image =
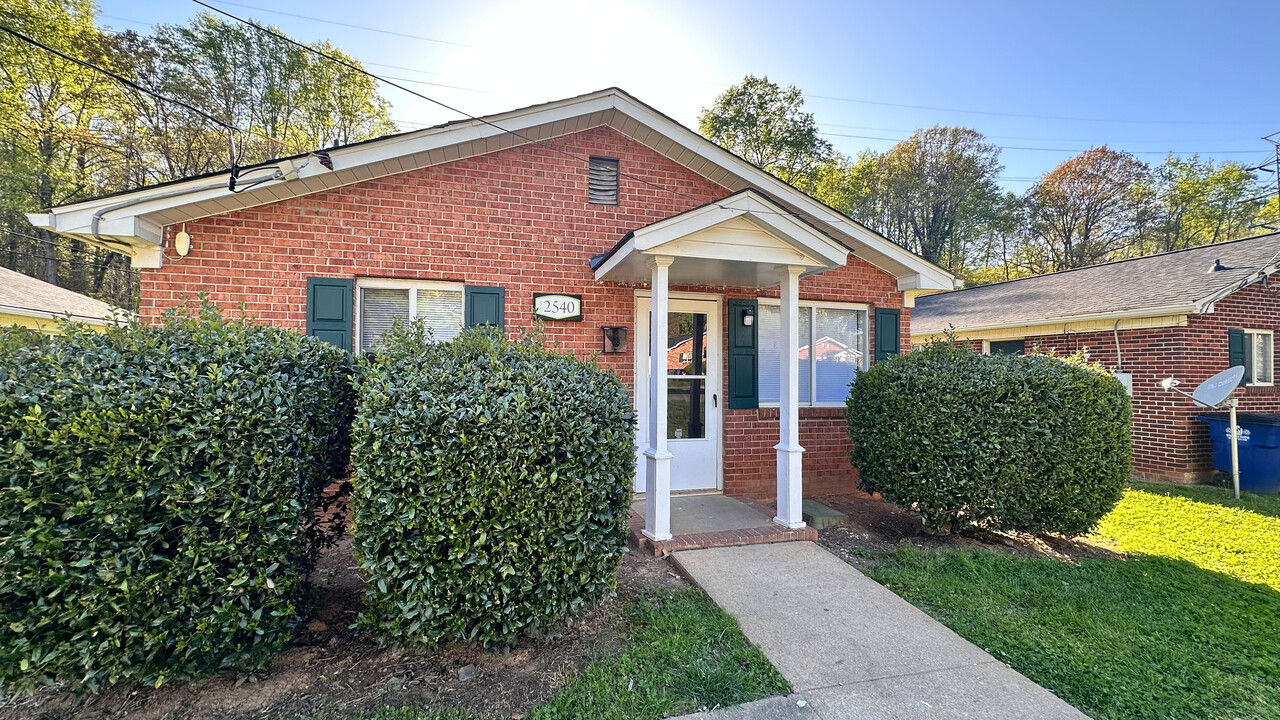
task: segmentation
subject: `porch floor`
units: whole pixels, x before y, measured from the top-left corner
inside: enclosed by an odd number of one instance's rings
[[[633,501],[630,525],[632,543],[636,548],[661,556],[681,550],[749,545],[802,540],[816,540],[817,534],[813,528],[788,529],[772,521],[772,509],[765,504],[748,498],[733,498],[717,493],[710,494],[672,495],[670,525],[673,538],[665,541],[654,541],[643,535],[645,504],[643,496],[639,496]]]

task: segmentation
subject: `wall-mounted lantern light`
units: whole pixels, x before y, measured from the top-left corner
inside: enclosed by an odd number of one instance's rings
[[[603,339],[603,353],[609,354],[626,352],[628,328],[624,326],[605,326],[601,328]]]
[[[746,327],[750,327],[754,325],[755,308],[748,306],[742,308],[742,325]]]

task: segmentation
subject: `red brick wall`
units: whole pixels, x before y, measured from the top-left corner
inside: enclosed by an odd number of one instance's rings
[[[1133,373],[1133,407],[1134,471],[1138,477],[1179,482],[1206,481],[1212,474],[1210,439],[1205,425],[1194,418],[1203,412],[1188,400],[1162,389],[1159,384],[1164,377],[1177,376],[1183,389],[1192,390],[1202,381],[1228,367],[1227,331],[1231,328],[1269,329],[1280,333],[1280,289],[1255,285],[1230,295],[1216,305],[1215,312],[1190,316],[1187,327],[1120,331],[1120,341],[1125,371]],[[1113,369],[1116,364],[1115,338],[1109,332],[1030,337],[1028,347],[1038,342],[1042,349],[1066,353],[1088,347],[1089,357]],[[1280,412],[1280,387],[1247,387],[1236,391],[1241,412]]]
[[[635,343],[633,287],[595,283],[587,259],[612,247],[626,232],[730,194],[727,190],[605,127],[555,139],[554,144],[574,154],[618,157],[623,171],[648,182],[622,177],[617,207],[587,204],[586,171],[580,161],[541,147],[521,147],[188,223],[193,248],[187,258],[167,257],[163,269],[142,271],[140,315],[151,318],[204,290],[216,304],[232,310],[243,303],[249,313],[274,324],[302,329],[305,325],[306,279],[313,276],[403,278],[505,286],[507,325],[513,333],[531,327],[533,292],[581,293],[584,306],[583,322],[546,322],[546,342],[585,356],[601,350],[601,325],[629,326]],[[771,497],[775,491],[776,410],[724,410],[724,488],[727,493]],[[850,489],[855,476],[849,462],[843,415],[839,410],[811,409],[801,411],[806,494]],[[902,307],[894,278],[851,255],[848,266],[801,281],[801,297]],[[633,354],[601,355],[601,362],[631,385]],[[715,292],[730,297],[753,297],[754,291],[719,288],[671,288]],[[909,348],[909,314],[902,312],[902,347]]]

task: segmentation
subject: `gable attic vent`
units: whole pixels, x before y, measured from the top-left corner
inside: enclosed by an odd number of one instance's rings
[[[619,194],[619,160],[597,157],[590,157],[589,166],[588,199],[591,204],[617,205]]]

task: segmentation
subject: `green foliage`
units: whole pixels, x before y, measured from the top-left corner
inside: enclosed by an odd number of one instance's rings
[[[1096,528],[1095,536],[1126,552],[1161,556],[1186,560],[1200,567],[1234,577],[1247,582],[1266,584],[1280,592],[1280,519],[1255,512],[1202,502],[1174,495],[1130,489],[1116,507]]]
[[[630,637],[625,651],[618,657],[594,663],[530,715],[530,720],[575,720],[588,717],[603,720],[655,720],[713,707],[735,705],[790,691],[787,683],[740,631],[735,620],[697,590],[687,589],[671,593],[658,591],[637,600],[630,613]]]
[[[1027,559],[991,551],[926,553],[904,548],[887,564],[869,568],[866,573],[1010,666],[1098,720],[1168,720],[1186,718],[1210,720],[1260,720],[1280,717],[1280,593],[1172,558],[1141,556],[1119,559],[1084,559],[1077,565],[1049,559]],[[1195,544],[1212,533],[1207,527],[1193,532],[1164,536],[1167,542]]]
[[[1088,530],[1117,503],[1130,471],[1130,400],[1120,382],[1095,367],[1047,356],[983,355],[942,342],[872,367],[855,380],[847,402],[849,431],[855,447],[853,457],[863,488],[920,513],[926,526],[939,532],[979,524],[989,527],[1077,534]]]
[[[450,343],[429,343],[420,323],[395,328],[384,337],[384,347],[364,369],[353,436],[354,494],[354,544],[360,569],[368,584],[365,611],[357,626],[388,642],[434,645],[459,639],[489,647],[510,645],[522,631],[544,628],[614,590],[614,572],[625,546],[634,463],[634,419],[626,389],[616,377],[589,362],[545,349],[534,336],[510,344],[493,329],[468,330]]]
[[[813,188],[819,167],[833,155],[831,144],[820,137],[818,126],[812,113],[803,112],[804,100],[802,93],[794,86],[782,87],[766,78],[749,75],[740,84],[732,86],[715,99],[711,107],[703,109],[699,117],[699,131],[707,138],[787,182],[806,190]]]
[[[70,323],[62,337],[40,340],[25,332],[0,331],[0,690],[23,690],[62,679],[82,683],[90,689],[125,680],[159,684],[168,679],[199,676],[230,667],[257,668],[282,647],[311,597],[306,579],[331,521],[316,509],[328,480],[345,475],[349,424],[354,405],[351,356],[323,343],[283,329],[258,326],[246,319],[226,319],[206,304],[196,316],[171,312],[160,326],[134,325],[100,334]]]

